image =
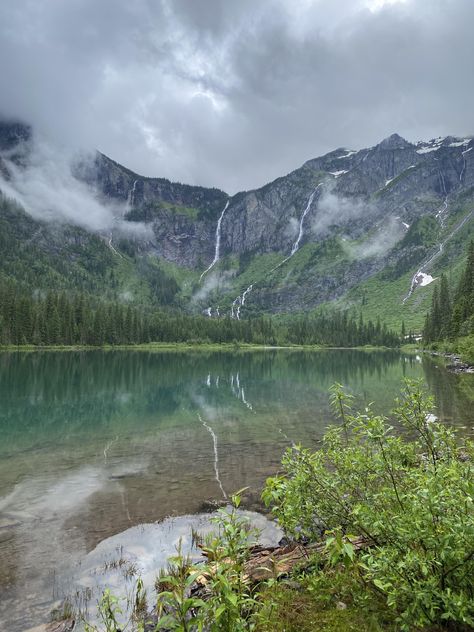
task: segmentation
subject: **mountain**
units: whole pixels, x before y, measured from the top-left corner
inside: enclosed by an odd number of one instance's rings
[[[463,246],[473,233],[474,187],[473,138],[447,137],[412,144],[395,133],[373,147],[360,150],[341,148],[306,162],[302,167],[256,190],[239,192],[231,197],[221,190],[170,182],[166,179],[142,177],[99,152],[91,159],[77,159],[73,166],[74,179],[87,189],[92,197],[116,213],[110,227],[92,229],[69,222],[36,220],[6,199],[0,207],[0,273],[36,289],[46,289],[52,284],[70,290],[76,288],[122,300],[168,305],[192,312],[205,312],[214,317],[229,315],[238,318],[264,313],[283,314],[318,309],[329,304],[354,309],[396,325],[404,319],[409,326],[420,328],[438,273],[448,271],[454,280],[462,263]],[[34,139],[30,128],[17,122],[0,123],[0,167],[5,189],[15,190],[15,172],[28,169]]]

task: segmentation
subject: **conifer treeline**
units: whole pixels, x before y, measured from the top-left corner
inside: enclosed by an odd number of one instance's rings
[[[368,344],[398,346],[399,338],[383,326],[351,317],[344,313],[334,313],[312,317],[294,319],[286,326],[266,317],[243,320],[233,320],[228,317],[216,319],[135,307],[125,304],[101,302],[84,294],[71,296],[63,292],[27,294],[9,281],[0,281],[0,345],[99,345],[137,344],[153,342],[190,342],[276,344],[324,344],[336,346],[354,346]]]
[[[471,241],[468,250],[467,262],[455,291],[451,296],[447,279],[443,273],[439,286],[435,286],[430,310],[426,316],[423,334],[424,341],[428,343],[446,339],[454,339],[459,336],[474,333],[474,241]]]
[[[297,344],[323,344],[333,346],[349,347],[367,345],[394,347],[399,346],[400,340],[399,336],[387,328],[385,324],[381,324],[379,319],[375,324],[370,320],[365,324],[361,314],[358,319],[354,315],[350,316],[347,312],[332,312],[328,314],[322,314],[316,317],[295,318],[289,322],[286,334],[289,342]]]

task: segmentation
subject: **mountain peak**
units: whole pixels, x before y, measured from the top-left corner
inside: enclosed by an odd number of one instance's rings
[[[378,147],[384,149],[404,149],[411,146],[411,144],[397,133],[393,133],[393,134],[389,136],[383,140],[379,143]]]

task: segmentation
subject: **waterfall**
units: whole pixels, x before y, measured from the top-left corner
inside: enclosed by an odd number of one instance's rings
[[[228,200],[218,219],[216,230],[215,250],[214,259],[208,267],[200,276],[199,280],[201,281],[202,279],[211,269],[218,261],[220,257],[221,228],[221,224],[225,213],[229,205],[229,200]]]
[[[132,187],[132,188],[129,192],[127,200],[127,204],[130,206],[133,206],[134,202],[134,198],[136,189],[136,186],[138,182],[138,180],[134,180]]]
[[[203,421],[200,415],[198,413],[198,419],[211,435],[213,442],[214,458],[214,462],[215,478],[219,486],[224,498],[227,499],[227,495],[222,485],[219,474],[218,450],[217,449],[217,438],[213,430],[207,423]]]
[[[306,206],[300,219],[298,236],[296,241],[293,245],[291,252],[290,257],[294,255],[298,251],[301,240],[303,236],[303,226],[304,220],[311,207],[314,197],[317,191],[322,184],[321,182],[314,190],[311,194],[309,198]]]
[[[112,243],[113,238],[113,234],[111,231],[110,234],[108,242],[108,246],[113,253],[121,258],[123,258],[122,254],[118,252],[115,248]]]
[[[237,309],[240,315],[240,313],[241,298],[239,294],[233,302],[231,308],[231,318],[236,318],[240,319],[237,316]]]
[[[470,152],[472,148],[470,148],[463,151],[462,150],[463,165],[459,178],[459,179],[461,183],[466,167],[466,154]]]
[[[440,185],[443,191],[445,197],[442,206],[438,211],[436,215],[436,219],[438,219],[442,228],[444,227],[445,221],[445,217],[444,217],[448,207],[448,194],[446,188],[445,180],[444,176],[440,170],[439,173],[439,177]]]
[[[271,269],[270,272],[271,273],[278,269],[292,257],[299,249],[299,245],[301,241],[303,234],[303,223],[306,216],[310,209],[315,195],[318,190],[324,184],[320,182],[311,194],[308,200],[307,206],[306,206],[300,219],[298,237],[296,241],[292,246],[291,253],[278,264]]]
[[[291,252],[286,258],[270,270],[270,274],[280,267],[286,262],[298,251],[304,233],[303,222],[310,209],[317,191],[324,183],[319,183],[309,196],[306,206],[300,218],[298,236],[292,247]],[[240,320],[241,310],[245,303],[247,296],[252,290],[255,284],[255,282],[247,287],[243,294],[236,297],[233,302],[231,308],[231,318]]]
[[[254,286],[253,282],[245,291],[242,296],[241,305],[243,306],[245,305],[245,301],[247,296],[253,288],[253,284]]]
[[[444,228],[445,222],[445,213],[447,212],[448,206],[448,196],[446,196],[443,202],[443,204],[439,210],[436,215],[436,219],[438,219],[442,228]]]
[[[280,267],[286,262],[298,251],[304,231],[303,226],[304,220],[312,205],[316,193],[323,183],[319,183],[309,196],[307,204],[300,219],[298,237],[292,247],[291,252],[283,261],[270,270],[270,274]],[[243,293],[236,298],[232,304],[231,313],[231,317],[240,320],[241,308],[245,305],[245,301],[248,295],[252,290],[254,286],[253,282]]]
[[[231,317],[240,320],[240,313],[241,309],[245,304],[246,299],[248,295],[253,289],[254,283],[252,283],[246,290],[233,301],[231,311]]]

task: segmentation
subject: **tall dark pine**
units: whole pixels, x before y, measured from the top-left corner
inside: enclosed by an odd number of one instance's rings
[[[448,281],[444,273],[441,277],[439,296],[439,339],[446,339],[450,335],[451,327],[451,321],[452,313],[451,304]]]

